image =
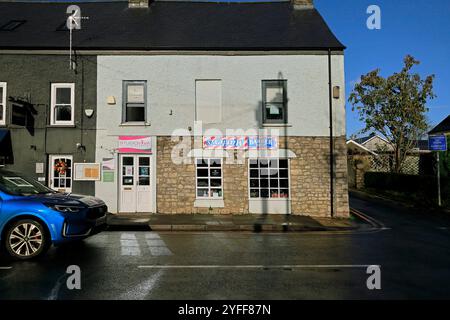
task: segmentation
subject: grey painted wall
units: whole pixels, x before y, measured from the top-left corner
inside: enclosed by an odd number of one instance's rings
[[[45,177],[48,184],[48,154],[62,154],[73,155],[73,162],[95,162],[96,92],[97,69],[95,56],[82,56],[77,58],[77,71],[69,70],[69,58],[65,55],[13,55],[1,54],[0,59],[0,82],[7,82],[7,99],[11,98],[26,100],[31,103],[36,112],[33,116],[34,122],[30,127],[26,128],[11,124],[11,102],[7,103],[6,128],[10,130],[13,148],[14,164],[5,166],[6,168],[24,173],[35,178]],[[50,93],[51,83],[75,83],[75,126],[69,127],[51,127],[48,120],[50,111]],[[95,182],[89,182],[73,181],[73,188],[71,192],[95,195]],[[37,162],[45,163],[45,174],[36,174],[35,167]],[[94,115],[90,118],[84,115],[84,109],[94,109]],[[77,142],[85,146],[85,150],[76,148]]]

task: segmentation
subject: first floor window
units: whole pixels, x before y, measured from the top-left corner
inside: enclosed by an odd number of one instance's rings
[[[197,198],[223,199],[223,188],[222,163],[222,159],[196,159],[196,186]]]
[[[196,106],[196,121],[202,121],[204,124],[219,123],[222,121],[222,80],[196,80],[195,94]]]
[[[122,120],[124,123],[129,122],[146,122],[146,115],[147,101],[146,97],[147,87],[146,81],[123,81],[123,118]]]
[[[263,100],[263,120],[265,124],[276,123],[287,123],[287,80],[262,80]]]
[[[55,83],[51,85],[51,118],[50,116],[51,125],[74,125],[74,119],[75,97],[75,84],[71,83]]]
[[[280,198],[285,199],[289,198],[290,193],[289,186],[289,164],[288,159],[249,159],[249,174],[250,194],[250,198],[256,199],[263,198],[267,199],[269,198],[278,199]]]
[[[4,82],[0,82],[0,125],[5,125],[6,123],[6,83]]]

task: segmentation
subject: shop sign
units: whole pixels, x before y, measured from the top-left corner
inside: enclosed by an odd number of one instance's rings
[[[119,136],[119,150],[118,148],[119,153],[131,153],[152,154],[152,141],[151,137],[147,136]]]
[[[237,150],[271,150],[278,149],[278,136],[203,136],[203,149],[214,149]]]

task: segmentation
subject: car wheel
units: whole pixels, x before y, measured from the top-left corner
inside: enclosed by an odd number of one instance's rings
[[[7,252],[13,257],[22,260],[34,258],[44,253],[48,249],[49,240],[44,227],[39,222],[29,219],[18,221],[12,224],[6,233],[5,244]]]

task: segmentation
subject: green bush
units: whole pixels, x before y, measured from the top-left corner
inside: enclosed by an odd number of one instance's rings
[[[412,202],[420,202],[423,204],[432,204],[436,203],[437,195],[437,179],[435,176],[419,175],[412,175],[378,172],[366,172],[364,179],[366,188],[375,190],[382,193],[390,192],[399,193],[409,197]],[[450,177],[443,177],[441,180],[441,194],[444,205],[448,207],[450,206]]]

